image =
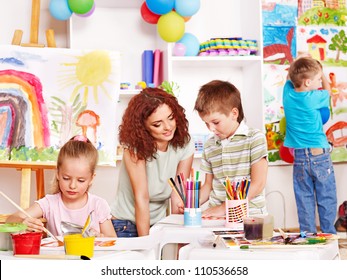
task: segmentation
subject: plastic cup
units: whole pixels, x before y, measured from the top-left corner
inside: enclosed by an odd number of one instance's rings
[[[94,254],[94,244],[95,238],[94,236],[90,237],[84,237],[80,234],[72,234],[70,235],[65,235],[64,238],[64,242],[65,252],[67,255],[84,256],[91,258]]]
[[[245,238],[249,240],[256,240],[263,239],[263,220],[262,218],[252,217],[244,217],[244,230]]]
[[[40,254],[40,249],[42,236],[42,232],[24,232],[26,233],[21,233],[11,234],[13,247],[13,253],[14,255],[21,254],[31,254],[35,255]]]
[[[17,233],[25,230],[27,227],[26,225],[17,223],[7,223],[5,224],[1,224],[0,227],[0,251],[5,251],[12,250],[12,244],[11,233]]]
[[[184,211],[184,226],[189,227],[201,227],[202,225],[202,217],[201,208],[185,208]]]

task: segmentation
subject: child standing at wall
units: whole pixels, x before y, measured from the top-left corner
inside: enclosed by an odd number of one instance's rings
[[[259,214],[267,214],[264,190],[267,174],[268,165],[267,158],[267,147],[265,135],[260,131],[256,129],[250,128],[244,123],[244,114],[242,106],[240,92],[234,85],[226,81],[215,80],[206,84],[201,87],[195,104],[195,109],[208,128],[214,135],[208,139],[204,146],[201,165],[201,170],[205,172],[205,181],[201,189],[201,204],[209,200],[209,208],[203,212],[203,217],[220,216],[225,216],[225,203],[226,195],[225,188],[223,184],[227,177],[232,181],[238,181],[246,178],[251,180],[251,186],[248,194],[250,215]]]
[[[98,159],[98,152],[91,142],[85,136],[76,136],[72,138],[60,149],[57,162],[57,169],[53,184],[53,194],[47,195],[25,210],[32,217],[28,217],[21,212],[15,213],[7,218],[6,222],[13,223],[23,223],[28,226],[27,230],[38,231],[43,231],[43,224],[40,218],[45,218],[47,221],[47,229],[54,235],[62,236],[61,225],[62,221],[74,223],[83,226],[89,215],[93,210],[92,217],[91,232],[97,236],[117,237],[111,221],[111,212],[108,203],[103,199],[88,192],[95,176],[95,170]]]
[[[283,103],[286,121],[286,135],[284,145],[294,150],[293,183],[299,221],[301,231],[316,232],[315,211],[317,204],[321,231],[327,233],[337,233],[334,224],[336,216],[337,206],[336,187],[334,171],[329,151],[329,144],[323,129],[322,119],[320,109],[329,106],[330,95],[329,94],[330,87],[328,81],[323,73],[321,64],[313,58],[307,56],[299,58],[290,65],[288,76],[289,80],[285,84],[283,92]]]

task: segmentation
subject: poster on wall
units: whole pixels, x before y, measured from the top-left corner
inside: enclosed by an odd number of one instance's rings
[[[346,0],[323,1],[303,0],[293,1],[279,0],[277,1],[263,1],[263,10],[264,28],[264,40],[271,38],[278,38],[281,29],[293,28],[295,32],[293,38],[286,35],[287,45],[284,34],[278,42],[264,44],[264,81],[265,103],[266,134],[268,142],[269,156],[269,161],[276,164],[291,163],[293,156],[289,149],[282,147],[285,135],[285,118],[283,110],[281,97],[284,83],[287,73],[286,69],[290,66],[290,54],[294,60],[299,53],[308,53],[322,63],[325,74],[329,81],[331,88],[330,117],[323,126],[332,149],[331,157],[334,162],[347,161],[347,78],[346,74],[347,60],[347,19]],[[282,15],[278,12],[282,10],[293,11],[294,5],[298,14],[292,17],[297,19],[295,26],[291,26],[293,21],[279,20]],[[272,52],[272,57],[267,54],[270,45]],[[295,42],[287,40],[293,39]]]
[[[120,86],[120,56],[118,52],[102,50],[80,50],[56,48],[25,48],[18,46],[0,46],[0,160],[25,161],[55,161],[60,147],[74,135],[85,135],[99,151],[99,164],[114,165],[117,130],[115,126],[116,110]]]

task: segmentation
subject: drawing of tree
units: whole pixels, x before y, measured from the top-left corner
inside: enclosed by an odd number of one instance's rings
[[[340,58],[340,54],[341,52],[345,54],[346,54],[347,50],[347,38],[344,30],[342,28],[342,30],[333,37],[332,36],[331,42],[332,42],[329,46],[329,50],[337,51],[336,57],[335,61],[338,62]]]

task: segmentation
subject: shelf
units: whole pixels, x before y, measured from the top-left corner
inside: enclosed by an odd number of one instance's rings
[[[204,66],[204,67],[216,65],[225,67],[230,65],[238,67],[243,67],[253,63],[262,61],[262,57],[253,55],[247,56],[204,56],[186,57],[172,56],[170,59],[173,64],[186,67],[197,67]]]
[[[120,98],[130,98],[134,96],[135,95],[136,95],[142,91],[138,89],[130,89],[128,90],[120,90],[120,95],[119,93]]]

